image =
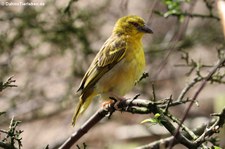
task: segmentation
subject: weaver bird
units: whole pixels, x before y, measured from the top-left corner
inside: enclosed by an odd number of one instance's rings
[[[142,42],[142,38],[145,33],[154,33],[150,28],[146,26],[144,20],[136,15],[131,15],[120,18],[116,23],[113,30],[112,34],[104,44],[94,59],[83,78],[80,84],[78,91],[81,91],[78,104],[75,110],[74,115],[72,121],[72,125],[74,126],[79,115],[87,109],[93,98],[99,95],[103,100],[109,100],[109,97],[121,97],[131,90],[135,84],[139,79],[144,71],[145,65],[145,59]]]

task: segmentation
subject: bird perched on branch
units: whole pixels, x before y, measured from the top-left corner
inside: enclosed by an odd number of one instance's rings
[[[113,30],[112,34],[104,44],[94,59],[83,78],[78,89],[81,93],[79,99],[79,101],[74,113],[72,121],[72,125],[74,126],[79,115],[83,113],[87,109],[93,98],[99,95],[102,99],[111,102],[113,101],[108,98],[111,97],[121,97],[131,90],[135,84],[139,79],[144,71],[145,65],[145,59],[142,42],[142,38],[145,33],[154,33],[149,27],[147,27],[144,21],[140,16],[131,15],[120,18],[116,23]]]

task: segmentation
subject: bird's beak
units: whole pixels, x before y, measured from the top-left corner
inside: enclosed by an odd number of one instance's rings
[[[139,25],[138,30],[145,33],[149,33],[152,34],[153,32],[148,26],[144,25],[145,26],[140,26]]]

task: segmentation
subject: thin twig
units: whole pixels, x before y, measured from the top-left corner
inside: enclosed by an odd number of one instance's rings
[[[152,85],[152,89],[153,101],[157,101],[156,100],[155,87],[153,83]]]
[[[224,109],[220,112],[222,113],[215,115],[219,117],[214,124],[213,124],[208,128],[205,129],[204,133],[200,134],[202,135],[198,137],[199,138],[195,140],[196,145],[197,144],[200,144],[204,142],[205,142],[205,141],[208,135],[209,136],[210,136],[215,133],[219,132],[219,128],[222,128],[224,124],[225,120],[225,106]]]
[[[205,86],[207,82],[217,70],[221,65],[225,63],[225,58],[220,60],[219,60],[215,66],[210,72],[201,84],[200,86],[194,95],[191,102],[188,107],[185,111],[185,113],[182,119],[181,120],[180,124],[179,124],[175,134],[174,135],[174,142],[176,137],[177,138],[179,134],[179,129],[180,131],[181,126],[184,122],[190,110],[194,103],[194,102],[197,98],[200,93]],[[172,148],[172,144],[174,143],[171,143],[170,149]]]
[[[196,137],[195,132],[194,134],[192,130],[191,130],[183,124],[181,124],[182,130],[185,130],[191,137],[191,139],[197,139],[197,135]],[[168,118],[169,117],[173,122],[176,122],[179,126],[180,122],[180,121],[175,117],[169,113],[166,114]]]
[[[169,136],[171,137],[163,138],[163,139],[152,142],[152,143],[137,147],[136,149],[157,149],[161,147],[163,147],[168,148],[171,143],[173,140],[174,139],[173,136]],[[217,121],[216,119],[212,119],[209,123],[205,124],[204,124],[201,126],[193,130],[193,133],[200,136],[201,135],[203,134],[207,126],[210,126],[216,123]],[[184,136],[188,138],[188,139],[192,139],[190,135],[189,134],[184,132],[184,134],[183,132]],[[174,146],[179,143],[177,140],[174,140],[173,144],[172,145]]]
[[[202,81],[203,78],[197,77],[194,79],[192,79],[194,80],[186,85],[186,86],[181,92],[178,98],[177,99],[178,102],[182,101],[186,93],[197,83],[201,81]]]

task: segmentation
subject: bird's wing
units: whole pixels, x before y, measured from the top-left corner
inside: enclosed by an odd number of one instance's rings
[[[111,36],[104,44],[101,49],[98,53],[90,66],[81,82],[80,86],[78,90],[78,91],[81,90],[83,94],[84,93],[91,88],[93,88],[97,81],[109,71],[120,61],[123,59],[126,51],[127,47],[125,40],[122,39],[114,36]]]

